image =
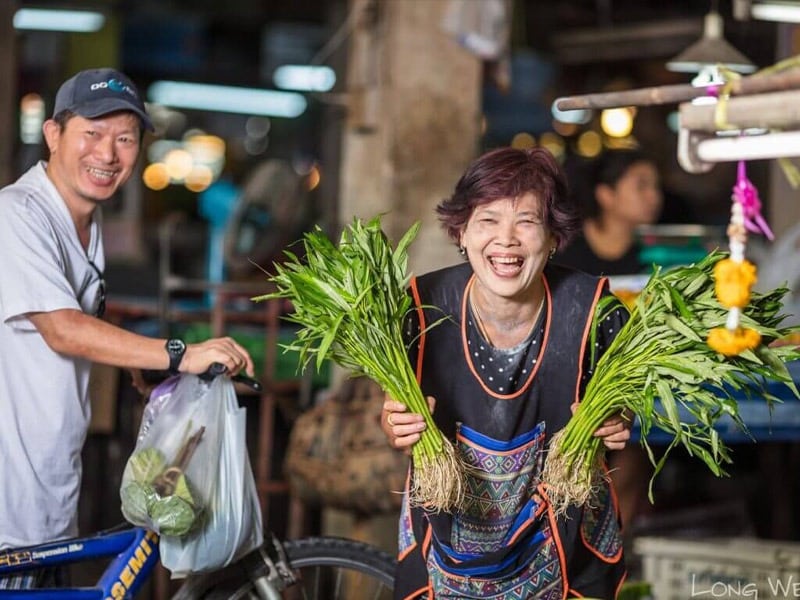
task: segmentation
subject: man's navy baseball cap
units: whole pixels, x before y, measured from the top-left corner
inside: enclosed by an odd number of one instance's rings
[[[54,106],[53,117],[66,110],[86,118],[96,118],[117,111],[130,111],[135,113],[140,119],[144,128],[153,131],[154,127],[146,111],[138,90],[131,80],[121,72],[110,68],[101,68],[81,71],[63,83],[57,93]]]

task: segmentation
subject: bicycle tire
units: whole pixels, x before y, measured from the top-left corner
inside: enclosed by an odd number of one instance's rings
[[[396,560],[385,552],[372,545],[344,538],[323,536],[305,538],[283,542],[291,568],[299,574],[298,582],[283,592],[283,597],[292,600],[388,600],[392,598]],[[221,571],[205,575],[191,583],[192,593],[184,596],[179,593],[176,597],[203,600],[250,600],[256,598],[251,582],[244,571],[232,565]]]
[[[312,537],[286,541],[284,545],[292,568],[299,569],[320,566],[332,566],[342,568],[347,568],[370,575],[381,581],[388,589],[393,589],[396,563],[395,559],[387,553],[371,545],[353,540],[327,536],[329,537]]]

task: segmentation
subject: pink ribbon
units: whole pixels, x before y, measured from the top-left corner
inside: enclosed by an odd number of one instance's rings
[[[747,177],[745,167],[745,161],[739,161],[737,171],[737,180],[733,190],[733,200],[737,202],[741,205],[746,229],[754,233],[760,233],[766,236],[770,240],[774,239],[773,233],[761,213],[761,203],[757,189]]]

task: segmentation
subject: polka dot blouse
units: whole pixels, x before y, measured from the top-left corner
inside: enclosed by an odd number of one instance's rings
[[[496,348],[489,343],[481,333],[474,315],[470,308],[467,315],[467,342],[472,361],[480,377],[486,386],[495,393],[501,395],[513,394],[521,389],[539,360],[544,332],[544,320],[547,312],[545,307],[528,337],[519,344],[511,348]],[[600,357],[628,318],[628,311],[621,305],[608,314],[598,326],[596,338],[596,358]],[[587,347],[585,354],[581,387],[585,387],[592,374],[591,353]],[[409,319],[406,325],[406,340],[413,339],[420,331],[415,319]]]

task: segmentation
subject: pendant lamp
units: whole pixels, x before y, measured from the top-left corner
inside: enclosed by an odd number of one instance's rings
[[[723,35],[723,17],[713,8],[705,17],[703,34],[701,38],[669,61],[666,65],[667,69],[674,72],[693,73],[698,75],[692,83],[696,85],[707,85],[721,82],[722,78],[719,73],[719,66],[723,66],[732,71],[743,74],[752,73],[757,67],[743,54],[726,41]]]

